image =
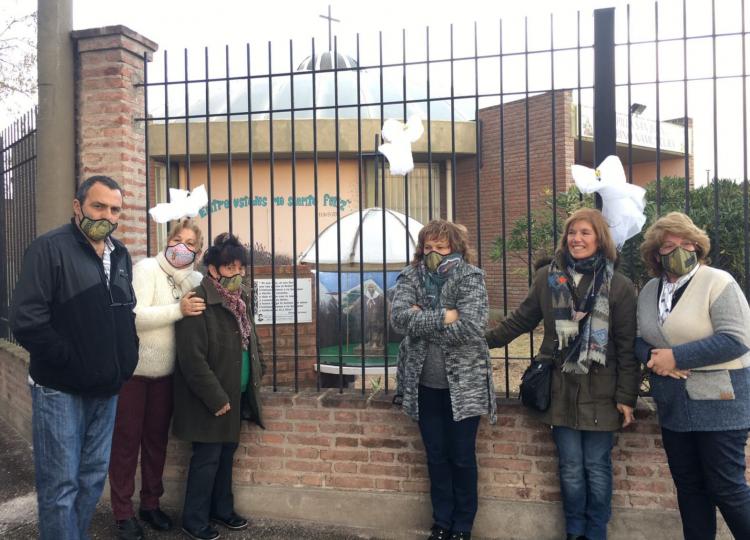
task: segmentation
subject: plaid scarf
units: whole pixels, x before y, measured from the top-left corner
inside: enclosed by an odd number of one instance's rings
[[[428,305],[422,307],[429,309],[442,309],[442,304],[441,295],[442,287],[451,275],[454,270],[463,260],[462,254],[457,253],[452,253],[445,256],[437,268],[435,272],[428,271],[423,261],[418,267],[420,279],[424,286],[425,290],[425,298]]]
[[[249,345],[249,341],[251,329],[250,322],[247,313],[246,303],[242,298],[240,289],[235,292],[231,292],[224,288],[215,278],[212,282],[222,299],[224,305],[234,316],[238,324],[242,341],[243,350],[247,350]]]
[[[553,312],[559,348],[567,350],[564,356],[563,372],[579,374],[587,374],[592,362],[606,365],[606,353],[609,329],[609,292],[614,269],[614,264],[598,252],[593,257],[581,260],[574,260],[568,253],[564,257],[554,258],[550,265],[548,283],[552,297]],[[589,287],[582,298],[574,299],[575,282],[572,277],[574,273],[585,274],[593,274]],[[560,268],[562,262],[566,265]]]

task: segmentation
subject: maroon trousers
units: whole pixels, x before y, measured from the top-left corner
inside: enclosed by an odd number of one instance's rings
[[[155,379],[135,376],[123,385],[119,395],[112,444],[109,472],[109,478],[111,490],[111,503],[115,520],[124,520],[135,516],[131,499],[134,493],[134,481],[140,450],[141,464],[141,476],[140,509],[151,510],[159,508],[159,498],[163,493],[162,475],[165,463],[168,438],[168,431],[173,409],[172,384],[172,375]]]

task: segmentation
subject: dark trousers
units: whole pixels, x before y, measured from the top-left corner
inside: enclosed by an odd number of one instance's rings
[[[662,427],[662,437],[670,469],[677,491],[678,503],[683,525],[683,533],[686,540],[713,540],[716,535],[716,506],[720,510],[735,539],[750,539],[750,489],[745,478],[746,461],[745,450],[748,434],[748,429],[728,431],[702,432],[674,432]]]
[[[173,410],[172,377],[150,378],[135,376],[125,383],[120,391],[113,434],[109,474],[111,493],[111,503],[115,520],[123,520],[134,516],[133,506],[131,501],[134,491],[134,480],[140,451],[141,465],[140,509],[148,510],[159,508],[159,499],[163,492],[162,475],[165,463],[169,425]]]
[[[209,524],[209,518],[213,516],[223,518],[229,518],[234,511],[232,487],[232,476],[233,456],[238,446],[238,443],[209,443],[193,442],[193,452],[190,463],[187,482],[182,521],[184,527],[190,530],[199,530]]]
[[[478,505],[477,484],[477,469],[475,445],[480,416],[471,417],[457,422],[453,420],[450,393],[448,389],[436,389],[420,386],[418,399],[420,431],[427,455],[428,470],[431,484],[430,489],[434,523],[443,528],[458,532],[471,532]]]

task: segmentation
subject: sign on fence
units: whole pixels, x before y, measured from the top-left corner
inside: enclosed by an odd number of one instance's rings
[[[273,324],[274,300],[275,302],[276,324],[287,324],[294,323],[295,310],[294,297],[294,279],[255,279],[257,295],[257,312],[255,316],[255,324]],[[297,322],[302,323],[312,322],[312,307],[311,278],[298,278],[297,283]],[[272,291],[275,288],[275,299]],[[275,280],[275,287],[271,284]]]

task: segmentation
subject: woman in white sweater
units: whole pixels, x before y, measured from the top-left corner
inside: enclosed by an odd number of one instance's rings
[[[134,490],[134,479],[140,450],[141,466],[140,518],[156,530],[169,530],[172,525],[171,519],[159,509],[159,497],[163,494],[162,475],[165,461],[169,426],[172,414],[172,375],[175,363],[175,323],[186,316],[197,316],[205,310],[205,302],[190,291],[200,283],[202,275],[194,270],[194,263],[200,254],[203,242],[200,228],[187,218],[171,226],[166,248],[155,256],[141,260],[133,268],[133,286],[137,299],[135,324],[139,337],[139,361],[133,377],[122,387],[119,397],[113,437],[109,473],[112,509],[117,524],[118,538],[124,540],[138,540],[144,537],[143,529],[136,519],[131,500]]]

